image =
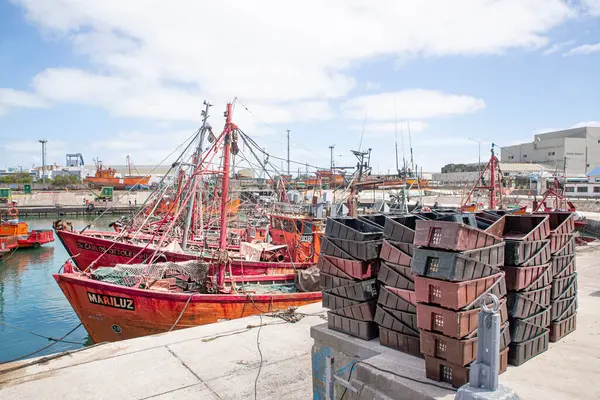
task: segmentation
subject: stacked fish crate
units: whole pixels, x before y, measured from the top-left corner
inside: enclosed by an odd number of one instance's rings
[[[412,263],[412,272],[418,276],[414,277],[417,305],[417,320],[420,331],[420,348],[425,357],[426,375],[429,379],[451,383],[455,387],[461,386],[469,381],[469,364],[475,360],[477,352],[477,322],[481,304],[489,299],[489,294],[495,295],[499,300],[499,307],[502,323],[500,350],[500,373],[507,369],[508,351],[510,340],[506,302],[505,274],[498,268],[504,263],[504,244],[501,238],[470,225],[456,222],[430,221],[417,221],[414,242],[415,247]]]
[[[416,303],[414,288],[414,279],[410,267],[413,254],[413,246],[415,222],[423,218],[416,215],[410,216],[388,217],[385,222],[384,229],[384,238],[380,256],[381,263],[378,278],[381,284],[375,320],[379,326],[380,343],[385,346],[420,357],[419,331],[417,326]]]
[[[377,325],[374,321],[378,293],[376,279],[379,263],[379,255],[383,234],[381,227],[357,218],[344,217],[342,218],[328,218],[325,234],[321,241],[321,252],[318,263],[320,271],[320,281],[323,292],[323,307],[330,309],[328,313],[328,325],[330,329],[343,332],[366,340],[370,340],[378,336]]]
[[[509,357],[509,364],[520,365],[548,349],[549,333],[551,318],[551,311],[550,304],[553,274],[551,261],[550,230],[548,215],[538,214],[530,215],[505,215],[488,229],[505,239],[505,262],[502,268],[506,275],[506,282],[508,291],[508,310],[510,318],[511,338]]]
[[[572,213],[564,212],[553,212],[548,214],[551,231],[550,238],[550,244],[552,256],[552,271],[553,277],[551,295],[551,310],[550,341],[556,342],[576,329],[577,289],[577,276],[575,264],[575,258],[574,217]]]

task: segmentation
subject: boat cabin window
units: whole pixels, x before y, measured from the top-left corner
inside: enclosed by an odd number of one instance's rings
[[[304,225],[303,234],[312,234],[313,232],[313,225],[311,222],[305,221],[303,225]]]
[[[272,220],[272,225],[273,229],[278,230],[284,230],[283,222],[282,219],[273,217]]]
[[[287,232],[295,232],[295,226],[294,221],[287,219],[285,219],[283,220],[284,224],[284,230]]]

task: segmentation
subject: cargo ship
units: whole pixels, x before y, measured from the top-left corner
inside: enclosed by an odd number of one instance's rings
[[[106,187],[112,187],[117,190],[124,190],[128,187],[133,187],[137,185],[142,185],[146,186],[149,184],[150,176],[135,175],[131,175],[131,162],[129,156],[127,158],[127,163],[129,171],[129,174],[122,177],[117,177],[116,169],[104,166],[100,160],[94,160],[96,165],[96,171],[94,176],[89,176],[84,179],[85,183],[99,187],[105,186]]]

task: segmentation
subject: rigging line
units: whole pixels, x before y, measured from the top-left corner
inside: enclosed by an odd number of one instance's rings
[[[194,291],[189,297],[182,310],[177,319],[168,332],[171,332],[179,322],[181,318],[186,310],[192,298],[196,293]]]
[[[367,110],[365,113],[365,117],[363,123],[362,131],[360,139],[358,151],[360,152],[361,151],[362,143],[364,135],[367,119],[368,114]]]
[[[20,327],[18,326],[13,325],[4,321],[0,320],[0,324],[1,323],[14,329],[22,331],[38,337],[46,339],[50,341],[59,341],[59,339],[57,339],[50,337],[44,336]],[[70,341],[62,340],[63,343],[82,345],[82,343],[78,342],[74,342]]]
[[[78,325],[66,334],[56,341],[35,351],[25,355],[6,361],[0,362],[0,365],[9,363],[23,359],[36,354],[53,346],[68,336],[76,330],[81,326],[82,326],[82,323],[79,323]]]

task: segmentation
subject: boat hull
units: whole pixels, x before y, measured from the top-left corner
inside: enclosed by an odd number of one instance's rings
[[[124,264],[133,259],[133,263],[143,263],[154,254],[154,250],[140,245],[135,245],[78,233],[65,230],[57,230],[56,234],[79,269],[86,270],[93,262],[95,267],[112,267],[118,264]],[[296,269],[309,267],[314,264],[304,264],[281,262],[282,263],[268,262],[242,261],[234,259],[231,263],[231,274],[236,275],[252,275],[293,273]],[[198,258],[194,255],[174,252],[164,251],[157,261],[169,261],[176,262],[194,260]],[[109,232],[104,234],[109,236]]]
[[[199,294],[159,292],[125,287],[92,280],[75,274],[64,273],[53,276],[94,342],[114,341],[167,332],[171,330],[186,328],[268,312],[283,310],[291,306],[300,306],[320,301],[321,292],[244,295],[230,294]]]
[[[124,190],[127,186],[142,185],[147,186],[150,180],[150,176],[128,176],[130,177],[119,178],[97,177],[89,177],[85,178],[84,182],[100,187],[103,186],[112,187],[116,190]]]

